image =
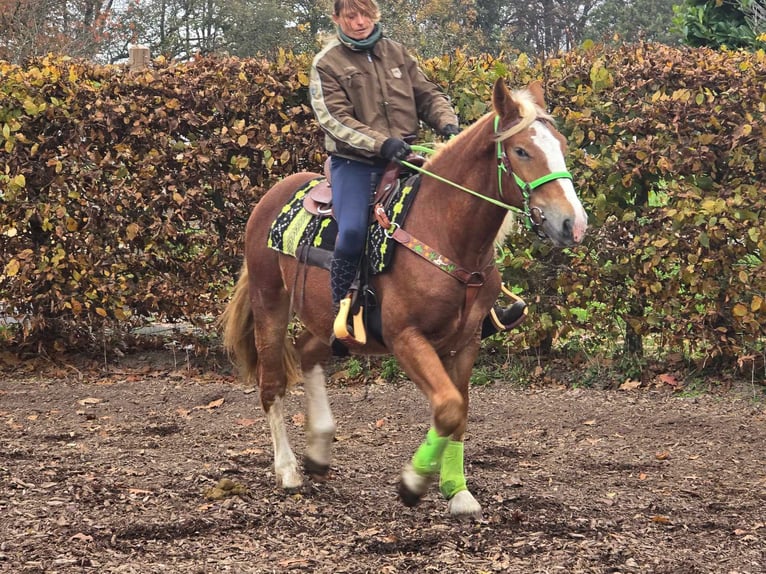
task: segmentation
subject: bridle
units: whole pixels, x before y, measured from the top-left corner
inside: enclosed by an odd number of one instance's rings
[[[517,175],[513,170],[509,159],[502,144],[503,140],[498,139],[496,143],[498,166],[498,196],[504,199],[502,184],[502,177],[504,173],[513,175],[515,182],[521,191],[523,200],[523,207],[520,211],[525,215],[528,228],[541,237],[545,237],[542,226],[546,219],[545,215],[542,209],[530,206],[531,192],[548,182],[560,179],[566,179],[573,180],[573,177],[569,171],[556,171],[536,179],[530,182],[526,182]],[[498,135],[500,117],[496,115],[494,119],[494,134]]]
[[[512,175],[516,184],[520,188],[524,205],[520,208],[510,204],[484,195],[420,167],[405,160],[399,161],[403,165],[413,171],[427,176],[484,200],[497,206],[525,217],[528,229],[535,231],[540,237],[546,237],[541,226],[546,220],[544,212],[539,208],[530,206],[531,193],[538,188],[549,182],[560,179],[574,180],[569,171],[555,171],[529,182],[524,181],[514,172],[509,159],[502,144],[504,140],[498,139],[496,143],[498,186],[498,194],[501,199],[505,200],[502,183],[503,175]],[[412,144],[411,149],[416,152],[430,154],[434,153],[433,148]],[[500,117],[496,115],[494,119],[494,133],[498,136]]]

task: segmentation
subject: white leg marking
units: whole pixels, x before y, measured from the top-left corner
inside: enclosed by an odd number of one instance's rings
[[[278,397],[269,409],[267,416],[271,430],[274,452],[274,463],[277,485],[285,489],[293,489],[298,488],[302,485],[303,481],[295,456],[290,446],[284,420],[284,406],[282,397]]]
[[[481,515],[481,506],[468,490],[463,490],[454,495],[449,501],[448,506],[448,510],[451,516],[458,518],[477,517]]]
[[[306,458],[319,465],[330,466],[332,445],[336,430],[336,426],[332,414],[326,390],[324,373],[321,367],[316,365],[312,370],[304,374],[304,387],[307,404],[307,424],[306,433],[307,439]]]
[[[425,494],[429,487],[439,476],[438,472],[431,475],[423,475],[416,472],[410,461],[405,466],[401,477],[401,481],[407,488],[411,492],[415,494],[419,497]]]

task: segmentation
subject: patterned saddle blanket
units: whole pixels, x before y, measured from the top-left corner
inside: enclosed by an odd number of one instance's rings
[[[326,262],[334,249],[337,233],[337,223],[334,218],[325,215],[319,216],[312,214],[303,207],[305,197],[313,187],[326,179],[316,177],[300,187],[283,208],[271,226],[268,239],[268,247],[296,258],[308,248],[312,251],[321,251],[327,253]],[[396,243],[375,220],[371,219],[368,236],[367,253],[370,274],[382,273],[389,268]],[[419,188],[420,176],[414,175],[409,178],[392,194],[384,207],[387,215],[392,224],[402,225]],[[322,266],[316,259],[300,255],[300,259]]]

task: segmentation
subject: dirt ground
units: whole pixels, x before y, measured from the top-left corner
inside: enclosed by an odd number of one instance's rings
[[[246,388],[224,367],[190,368],[175,356],[142,356],[110,366],[7,364],[0,382],[0,573],[244,573],[291,572],[334,573],[566,573],[749,574],[766,573],[766,407],[762,389],[695,396],[666,389],[578,390],[552,384],[524,390],[505,382],[473,388],[466,454],[470,488],[485,510],[480,520],[452,521],[435,487],[415,509],[406,508],[395,497],[399,471],[424,437],[429,423],[427,404],[411,383],[330,384],[330,397],[338,425],[331,481],[307,484],[300,493],[286,494],[275,488],[268,427],[255,391]],[[291,438],[298,457],[304,448],[302,390],[297,388],[288,401]],[[238,494],[223,497],[210,490],[224,477]]]

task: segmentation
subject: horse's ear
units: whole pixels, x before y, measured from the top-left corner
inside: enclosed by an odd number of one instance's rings
[[[534,101],[540,108],[544,110],[546,109],[546,105],[544,97],[544,92],[541,80],[535,80],[529,84],[527,88],[532,96]]]
[[[493,94],[492,101],[495,112],[504,120],[504,124],[510,122],[519,117],[520,113],[518,104],[517,104],[502,78],[498,78],[495,82],[493,89]]]

